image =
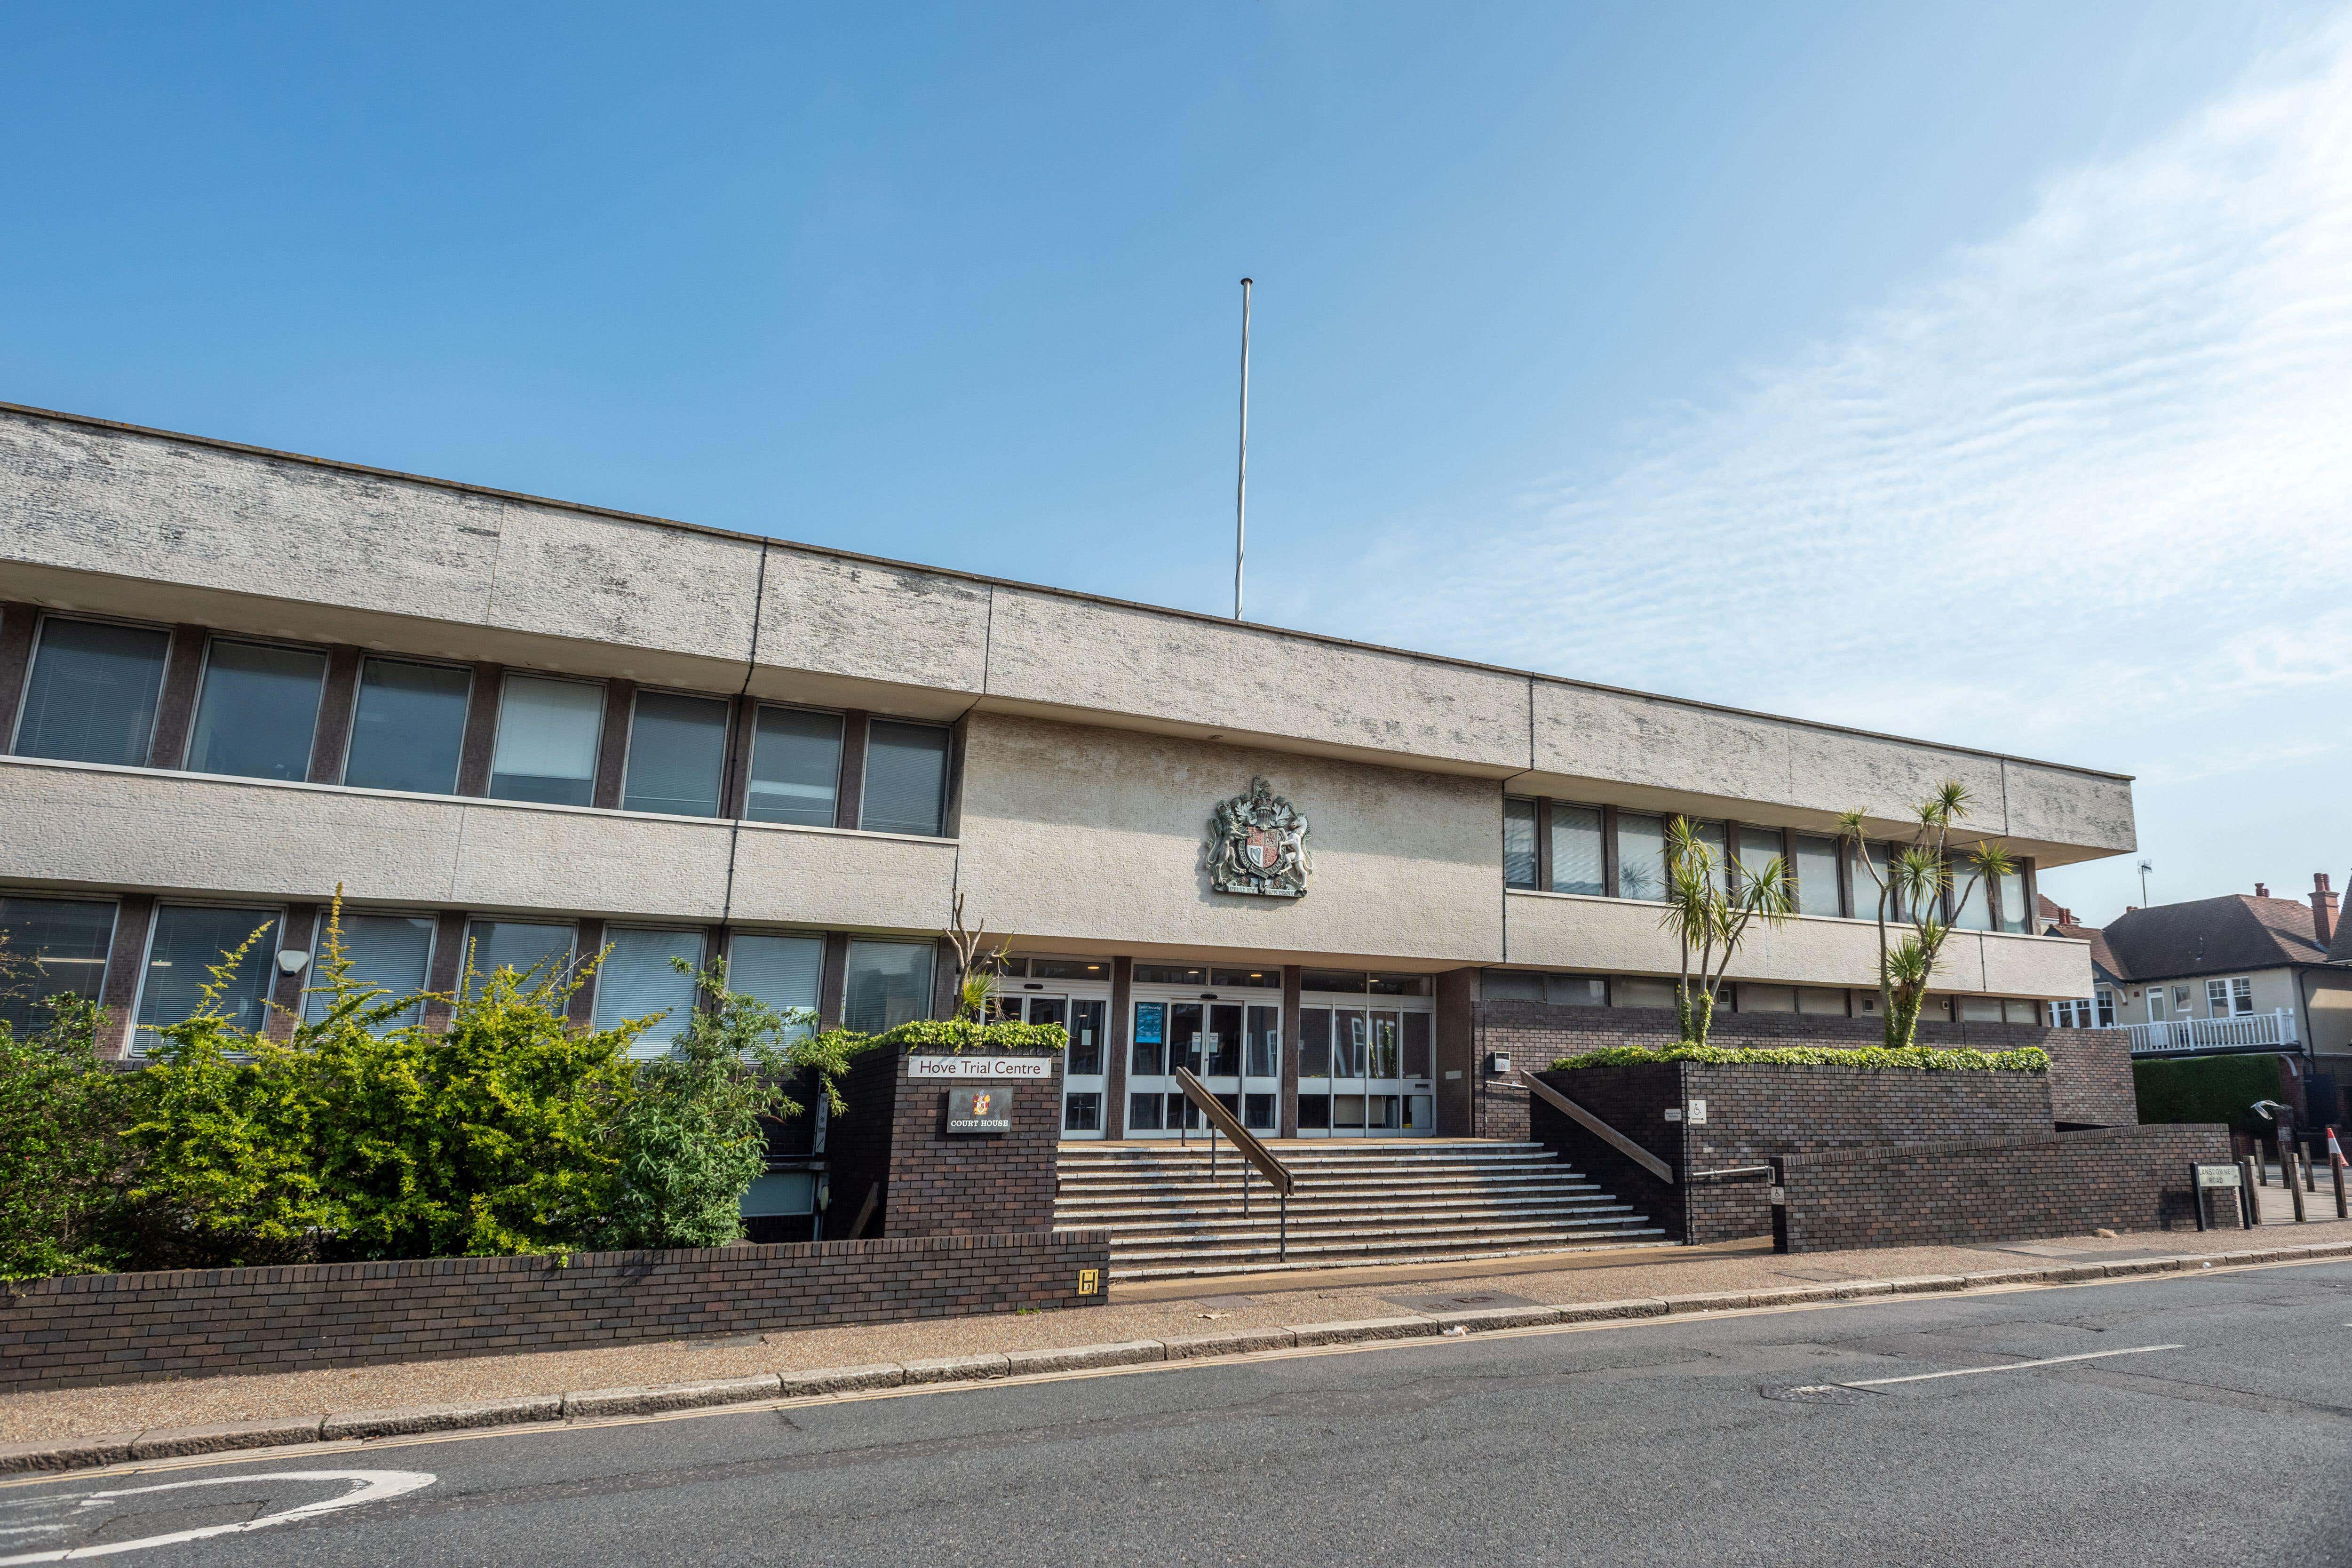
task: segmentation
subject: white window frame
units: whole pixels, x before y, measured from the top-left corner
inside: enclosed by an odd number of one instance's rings
[[[455,797],[463,778],[465,731],[470,721],[478,678],[478,667],[457,661],[412,657],[404,654],[376,650],[363,650],[353,670],[349,716],[334,783],[345,786],[367,664],[380,661],[451,669],[463,669],[467,676],[465,721],[461,721],[460,752],[457,772],[447,793],[436,792],[433,798]],[[495,755],[495,723],[491,747]],[[346,786],[373,788],[378,786]]]
[[[157,899],[150,912],[140,958],[137,981],[129,1008],[129,1032],[124,1052],[126,1059],[143,1059],[146,1054],[141,1044],[144,994],[152,965],[152,950],[166,908],[259,909],[274,910],[278,944],[267,954],[268,968],[272,978],[269,994],[273,1002],[278,973],[276,955],[282,949],[288,934],[289,908],[286,904],[219,898]]]
[[[676,814],[636,811],[631,815],[658,816],[684,821],[731,821],[724,809],[729,790],[732,744],[740,716],[735,700],[725,694],[660,686],[639,686],[631,691],[622,742],[619,777],[621,804],[611,809],[624,810],[630,791],[629,773],[634,756],[635,725],[640,700],[645,694],[669,695],[719,703],[727,714],[721,729],[722,743],[715,810],[711,816],[679,816]],[[751,742],[756,747],[756,710],[752,725]],[[748,806],[749,760],[747,754],[745,776]],[[601,763],[603,737],[600,727],[599,759]]]
[[[26,713],[26,700],[47,624],[57,620],[103,625],[163,632],[166,637],[164,666],[158,679],[156,705],[147,738],[146,755],[152,755],[155,731],[162,720],[163,690],[170,679],[172,625],[105,615],[58,612],[44,608],[37,618],[35,631],[20,679],[16,712],[7,739],[7,754],[16,755]],[[138,766],[147,766],[143,760]]]
[[[422,919],[428,922],[429,930],[423,982],[419,992],[430,990],[441,931],[440,911],[411,908],[355,908],[346,905],[342,912],[346,916],[380,916],[399,919]],[[319,907],[310,938],[310,963],[303,969],[303,996],[294,1010],[298,1022],[307,1015],[307,993],[313,988],[309,982],[318,972],[323,950],[323,935],[332,911],[331,906]],[[420,1004],[418,1023],[423,1021],[423,1007]]]
[[[857,831],[886,832],[898,836],[947,839],[955,837],[947,831],[953,800],[956,750],[953,725],[925,719],[907,718],[893,714],[868,712],[866,721],[865,738],[860,755],[860,783]],[[933,729],[941,732],[947,740],[941,753],[942,770],[940,784],[939,830],[933,835],[905,834],[895,830],[865,827],[873,750],[872,731],[875,722]],[[836,796],[836,818],[838,815],[838,795]]]
[[[590,799],[585,807],[563,807],[560,809],[595,809],[595,798],[600,779],[604,746],[611,720],[610,706],[611,683],[608,679],[526,668],[508,668],[500,673],[496,716],[490,739],[488,766],[483,787],[488,792],[498,776],[498,757],[509,705],[506,700],[509,682],[517,677],[551,681],[565,681],[594,688],[600,693],[597,736],[592,751],[592,772],[589,777]],[[499,805],[545,805],[486,795],[484,798]]]
[[[213,650],[220,640],[318,655],[321,662],[310,740],[301,781],[272,781],[244,774],[202,774],[259,783],[309,782],[310,762],[316,757],[320,729],[327,717],[326,697],[328,682],[332,676],[333,654],[331,647],[279,637],[255,636],[208,628],[194,685],[181,755],[172,771],[193,772],[187,765],[203,712]],[[163,711],[159,694],[158,722]],[[165,678],[169,679],[168,653]]]

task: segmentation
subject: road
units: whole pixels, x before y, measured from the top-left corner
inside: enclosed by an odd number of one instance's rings
[[[423,1440],[20,1483],[0,1489],[0,1560],[239,1526],[312,1504],[333,1511],[257,1529],[132,1547],[109,1560],[161,1565],[720,1564],[2081,1564],[2352,1563],[2352,1262],[1980,1296],[1901,1298],[1812,1310],[1503,1335],[613,1425]]]

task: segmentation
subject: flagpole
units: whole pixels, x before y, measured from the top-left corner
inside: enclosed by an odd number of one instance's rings
[[[1250,316],[1252,279],[1240,279],[1243,294],[1239,439],[1236,506],[1236,530],[1234,619],[1242,620],[1244,608],[1244,570],[1245,532],[1246,468]]]

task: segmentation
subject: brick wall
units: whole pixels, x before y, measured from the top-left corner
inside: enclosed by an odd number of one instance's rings
[[[1532,1133],[1624,1200],[1637,1204],[1678,1239],[1698,1244],[1769,1234],[1769,1178],[1759,1173],[1716,1176],[1706,1173],[1756,1166],[1776,1155],[1943,1140],[2047,1132],[2052,1129],[2050,1084],[2044,1073],[1883,1070],[1820,1066],[1721,1066],[1675,1063],[1585,1068],[1542,1073],[1543,1080],[1675,1169],[1674,1184],[1659,1181],[1570,1119],[1538,1100],[1532,1109]],[[1685,1109],[1694,1099],[1706,1101],[1706,1121],[1667,1121],[1665,1111]]]
[[[1108,1268],[1108,1234],[1098,1230],[913,1239],[882,1239],[572,1256],[564,1267],[539,1258],[472,1258],[73,1277],[33,1282],[0,1298],[0,1392],[236,1373],[269,1372],[582,1348],[632,1342],[1099,1304],[1108,1297],[1077,1295],[1079,1270]]]
[[[945,1131],[947,1095],[959,1080],[910,1079],[903,1050],[874,1051],[857,1059],[842,1087],[847,1110],[828,1131],[831,1197],[827,1231],[846,1236],[869,1187],[880,1184],[880,1211],[865,1234],[905,1237],[1044,1232],[1053,1227],[1061,1108],[1061,1057],[1049,1052],[1050,1077],[994,1083],[1012,1094],[1013,1131],[998,1135],[950,1135]],[[961,1080],[961,1087],[978,1087],[982,1080]]]
[[[2087,1234],[2103,1226],[2123,1231],[2193,1228],[2197,1221],[2187,1172],[2190,1161],[2220,1163],[2229,1159],[2228,1131],[2220,1125],[2167,1124],[1790,1155],[1777,1161],[1788,1202],[1776,1217],[1775,1244],[1787,1252],[1896,1246],[1981,1243]]]
[[[2079,1030],[1979,1022],[1954,1023],[1927,1020],[1918,1026],[1920,1045],[1999,1050],[2041,1046],[2053,1057],[2049,1080],[2053,1122],[2069,1125],[2132,1125],[2137,1121],[2127,1037],[2121,1030]],[[1509,1050],[1520,1070],[1542,1070],[1560,1058],[1617,1046],[1668,1046],[1678,1042],[1679,1033],[1672,1010],[1573,1007],[1523,1001],[1485,1001],[1475,1005],[1475,1048],[1482,1065],[1486,1051]],[[1711,1029],[1711,1043],[1727,1047],[1819,1045],[1835,1047],[1878,1044],[1883,1035],[1876,1019],[1815,1015],[1752,1013],[1718,1015]],[[1503,1138],[1528,1137],[1524,1089],[1515,1095],[1490,1079],[1481,1081],[1475,1121],[1477,1136]]]

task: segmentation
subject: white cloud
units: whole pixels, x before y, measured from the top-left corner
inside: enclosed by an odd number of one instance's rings
[[[1426,584],[1399,640],[1462,647],[1475,627],[1475,652],[1574,675],[2112,766],[2080,742],[2094,727],[2123,746],[2134,724],[2194,725],[2266,697],[2300,696],[2352,697],[2352,24],[2336,26],[2276,59],[2147,147],[2055,178],[2013,231],[1953,257],[1941,274],[1789,363],[1752,369],[1727,396],[1657,414],[1643,431],[1525,497],[1515,517],[1496,526],[1384,542],[1367,572]]]

